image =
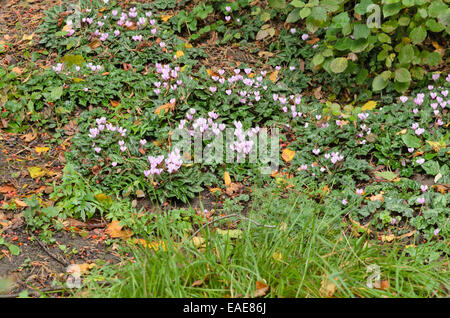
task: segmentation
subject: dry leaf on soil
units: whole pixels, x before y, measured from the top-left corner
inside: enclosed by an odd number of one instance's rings
[[[128,229],[123,231],[122,228],[123,228],[120,224],[119,226],[119,221],[113,220],[107,227],[105,231],[105,233],[109,235],[112,238],[117,238],[126,239],[131,238],[132,234],[131,230]]]
[[[269,286],[262,282],[258,281],[256,281],[256,290],[254,294],[255,299],[256,298],[265,296],[269,291]]]

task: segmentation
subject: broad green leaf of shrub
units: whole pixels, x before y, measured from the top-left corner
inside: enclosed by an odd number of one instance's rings
[[[446,28],[442,24],[433,19],[428,19],[425,24],[430,31],[433,32],[441,32]]]
[[[50,95],[51,100],[54,101],[58,100],[62,95],[63,91],[63,87],[61,86],[56,87],[52,88]]]
[[[417,66],[410,69],[410,70],[412,77],[418,80],[419,80],[423,79],[424,75],[424,69],[421,67]]]
[[[342,28],[346,25],[349,24],[350,20],[349,16],[347,12],[341,12],[341,13],[335,16],[332,20],[334,26],[338,28]]]
[[[408,148],[420,148],[421,144],[420,139],[417,137],[413,135],[409,134],[406,134],[402,136],[402,139],[405,144]]]
[[[410,31],[410,37],[411,41],[415,44],[418,44],[424,41],[427,35],[427,32],[423,26],[418,26],[420,27],[416,27]]]
[[[312,62],[313,66],[317,66],[323,63],[324,61],[324,56],[321,54],[319,53],[317,54],[313,57]]]
[[[285,0],[268,0],[268,2],[269,6],[275,9],[282,9],[286,8],[286,4],[287,5]]]
[[[401,82],[395,81],[394,84],[394,88],[397,92],[402,93],[406,91],[409,88],[410,82]]]
[[[312,11],[310,8],[304,7],[306,8],[301,9],[299,13],[300,18],[304,19],[308,17],[308,15],[309,17]]]
[[[390,77],[391,77],[391,72],[389,71],[385,71],[375,77],[372,83],[372,88],[374,91],[378,91],[383,89],[388,85]]]
[[[411,62],[414,57],[414,50],[412,45],[408,44],[407,44],[400,49],[399,55],[398,57],[400,64],[408,64]]]
[[[370,33],[370,29],[364,24],[355,24],[354,27],[354,33],[353,31],[354,38],[355,40],[360,39],[364,39],[368,37]]]
[[[424,170],[425,170],[427,174],[432,175],[437,175],[439,172],[439,164],[437,161],[431,160],[426,162],[421,165]]]
[[[361,1],[355,5],[354,9],[357,14],[362,15],[366,14],[367,12],[368,6],[374,3],[370,0],[363,0]]]
[[[336,12],[340,7],[340,5],[342,1],[338,0],[321,0],[320,2],[321,6],[323,6],[327,11],[332,12]]]
[[[445,13],[447,10],[448,6],[440,0],[433,0],[428,8],[428,13],[430,17],[437,17],[443,13]]]
[[[399,2],[395,3],[387,4],[383,5],[383,16],[386,18],[390,16],[392,16],[396,14],[401,10],[402,6],[403,5]]]
[[[345,58],[341,57],[340,58],[336,58],[331,62],[330,67],[331,71],[335,73],[342,73],[347,68],[348,64],[347,60]]]
[[[327,13],[325,9],[326,8],[320,7],[322,6],[312,7],[311,17],[315,20],[322,22],[325,22],[327,19]]]
[[[442,60],[441,56],[436,52],[427,52],[427,53],[424,59],[424,63],[425,63],[430,66],[435,66],[439,64]]]
[[[391,43],[391,37],[385,33],[379,33],[377,37],[378,37],[378,41],[382,43]]]
[[[286,22],[287,23],[293,23],[297,22],[300,18],[300,9],[296,8],[297,9],[292,10],[287,17]]]
[[[364,38],[362,38],[352,41],[351,47],[351,51],[355,53],[359,53],[364,51],[368,46],[369,45],[369,41],[368,40]]]
[[[297,8],[302,8],[306,5],[305,4],[303,1],[297,0],[292,0],[294,1],[290,2],[290,6],[291,5]]]
[[[395,70],[395,80],[402,83],[406,83],[411,81],[411,75],[409,71],[405,68],[400,68]]]
[[[402,0],[402,4],[407,7],[411,7],[415,4],[415,0]]]

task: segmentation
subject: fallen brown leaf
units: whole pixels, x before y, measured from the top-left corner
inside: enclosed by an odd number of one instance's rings
[[[128,229],[124,231],[122,230],[123,226],[119,225],[119,221],[113,220],[107,227],[104,233],[108,235],[112,238],[117,238],[126,239],[131,238],[132,234],[131,230]]]
[[[258,281],[256,281],[256,290],[254,294],[255,299],[256,298],[265,296],[269,291],[269,286],[262,282]]]

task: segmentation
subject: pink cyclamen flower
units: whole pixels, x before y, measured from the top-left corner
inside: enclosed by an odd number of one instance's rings
[[[424,204],[425,202],[425,198],[423,197],[419,197],[417,200],[418,203],[420,204]]]
[[[424,133],[425,129],[423,128],[419,128],[415,130],[415,134],[418,135],[420,135]]]
[[[296,28],[291,28],[290,31],[291,34],[295,34],[296,32]]]
[[[425,159],[423,158],[419,158],[415,161],[419,164],[423,164],[425,161]]]
[[[437,227],[434,231],[434,235],[437,236],[439,235],[440,229],[438,228]]]
[[[231,17],[229,16],[225,16],[225,19],[228,23],[231,19]]]
[[[231,11],[231,7],[230,6],[226,6],[225,9],[228,13],[229,12]]]
[[[428,188],[428,186],[426,185],[421,185],[420,189],[421,189],[422,192],[426,192]]]
[[[309,35],[308,34],[304,34],[301,36],[302,40],[306,41],[309,37]]]
[[[117,165],[117,162],[113,162],[110,164],[114,167],[118,166]]]
[[[402,96],[399,98],[402,103],[405,103],[408,99],[408,97],[406,96]]]
[[[356,189],[356,193],[359,195],[362,195],[364,193],[364,189]]]
[[[145,139],[141,139],[140,142],[140,143],[143,147],[147,142]]]
[[[344,198],[341,202],[344,206],[348,204],[348,201]]]
[[[435,82],[438,78],[439,80],[440,74],[439,73],[436,73],[432,75],[432,78]]]

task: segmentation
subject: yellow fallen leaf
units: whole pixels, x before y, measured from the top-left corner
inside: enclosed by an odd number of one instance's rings
[[[228,172],[226,171],[225,170],[224,177],[224,182],[227,187],[231,184],[231,178]]]
[[[221,189],[219,188],[211,188],[208,190],[212,193],[217,193],[218,191],[220,195],[221,192]]]
[[[205,240],[204,238],[199,236],[196,236],[191,239],[191,240],[194,245],[198,248],[204,247],[205,245]]]
[[[182,56],[184,56],[184,52],[180,50],[178,50],[177,49],[176,54],[177,59],[181,57]]]
[[[329,278],[326,276],[324,276],[321,282],[321,287],[319,291],[319,292],[322,297],[328,297],[326,298],[333,297],[337,287],[334,281]],[[336,280],[337,280],[337,278],[333,279]]]
[[[276,71],[272,72],[269,76],[269,79],[274,83],[276,83],[278,74],[278,71]]]
[[[28,35],[24,34],[22,40],[32,40],[33,39],[33,35],[35,34],[32,34]]]
[[[164,22],[166,22],[171,18],[173,17],[173,14],[170,14],[166,15],[162,15],[161,18]]]
[[[105,231],[105,233],[109,235],[112,238],[118,238],[127,239],[132,236],[132,234],[131,230],[128,230],[122,231],[122,227],[123,226],[119,225],[119,221],[114,220],[109,224],[108,225]]]
[[[23,71],[22,70],[22,69],[18,67],[14,67],[13,66],[12,71],[18,74],[19,75],[21,75]]]
[[[396,133],[396,135],[400,135],[401,134],[402,135],[406,134],[407,130],[408,129],[404,129]]]
[[[446,144],[443,140],[442,142],[432,141],[426,140],[427,143],[432,147],[434,151],[438,152],[441,149],[446,147]]]
[[[373,195],[367,198],[371,201],[376,201],[378,200],[384,202],[384,200],[383,196],[384,192],[382,191],[380,191],[380,193],[376,195]]]
[[[217,234],[225,236],[229,236],[231,238],[236,238],[236,239],[241,237],[242,233],[242,231],[237,229],[233,230],[222,230],[218,228],[219,229],[216,229]]]
[[[372,110],[376,107],[377,103],[378,102],[373,101],[369,101],[367,102],[363,105],[361,109],[364,111],[367,110]]]
[[[282,253],[280,252],[277,252],[273,253],[272,257],[276,260],[278,261],[282,260]]]
[[[359,232],[362,231],[366,232],[369,236],[371,233],[371,229],[369,228],[370,222],[365,225],[362,225],[358,222],[349,217],[350,221],[353,223],[354,227],[354,229],[352,226],[352,231],[354,235],[358,237],[361,235]]]
[[[36,166],[32,166],[34,167],[28,167],[28,171],[30,175],[33,179],[40,178],[46,175],[47,173],[47,171],[46,170]]]
[[[103,193],[99,193],[94,196],[97,201],[101,202],[110,201],[112,200],[111,197]]]
[[[175,107],[175,102],[173,103],[169,103],[171,102],[167,103],[158,107],[154,112],[156,114],[160,115],[160,114],[163,109],[165,114],[168,110],[172,110],[173,111]]]
[[[50,148],[48,147],[35,147],[36,154],[37,153],[41,153],[49,151]]]
[[[391,242],[395,239],[395,235],[393,234],[389,234],[391,235],[382,235],[381,237],[381,241],[384,242]]]
[[[193,48],[192,44],[191,44],[187,42],[187,44],[186,42],[184,47],[187,48]]]
[[[97,266],[95,263],[87,264],[89,263],[84,263],[82,264],[70,264],[67,269],[67,272],[70,273],[79,273],[81,274],[88,271],[93,268]]]
[[[22,207],[28,207],[28,204],[23,201],[19,200],[20,199],[15,199],[15,202],[17,206]]]
[[[288,149],[290,148],[285,148],[282,152],[282,158],[285,162],[289,162],[293,159],[295,155],[295,151]]]
[[[153,241],[149,243],[148,244],[148,248],[155,250],[153,251],[158,251],[160,249],[164,251],[167,251],[167,245],[165,241],[160,240],[158,241]]]

